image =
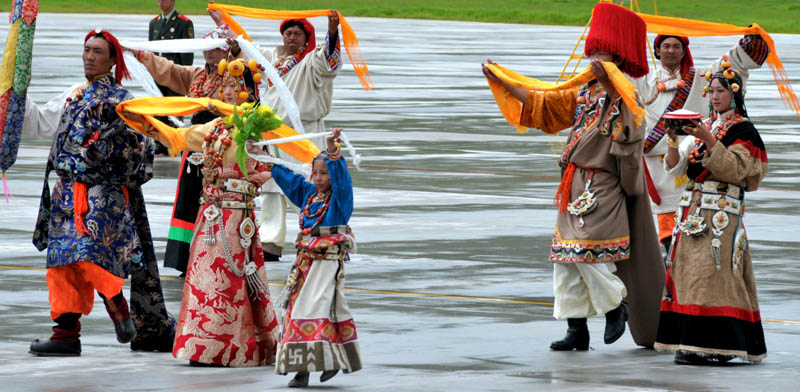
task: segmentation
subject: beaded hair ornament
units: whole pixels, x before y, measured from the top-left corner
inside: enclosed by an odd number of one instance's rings
[[[221,24],[213,29],[202,37],[204,39],[222,39],[231,38],[235,37],[235,33],[234,35],[227,24]],[[227,51],[230,47],[226,44],[228,43],[224,43],[218,48]]]
[[[259,91],[258,86],[261,84],[262,78],[261,72],[265,70],[265,67],[258,63],[255,59],[251,59],[247,64],[241,59],[236,59],[229,62],[223,58],[218,65],[218,73],[224,77],[232,77],[237,83],[238,94],[240,99],[246,100],[250,97],[247,91],[247,79],[251,76],[253,85],[248,87],[252,87],[255,101],[259,99]],[[249,76],[246,72],[246,67],[250,72]],[[223,92],[219,97],[224,98]]]
[[[713,74],[709,71],[704,75],[709,84],[703,90],[702,97],[706,97],[710,90],[710,86],[714,79],[719,80],[721,85],[725,87],[731,94],[730,110],[738,108],[742,115],[746,116],[746,111],[744,107],[744,95],[742,78],[740,73],[732,68],[732,64],[727,55],[722,55],[721,70]],[[713,105],[709,102],[711,111],[713,112]]]
[[[741,75],[733,69],[727,55],[722,57],[721,68],[723,69],[713,75],[710,71],[705,73],[705,78],[710,84],[704,88],[702,95],[705,98],[710,90],[709,87],[714,80],[719,80],[720,84],[728,90],[731,94],[730,109],[737,109],[733,112],[726,115],[722,122],[711,131],[713,136],[717,141],[721,141],[727,134],[731,127],[741,122],[746,120],[747,114],[744,104],[744,92],[741,86],[743,84]],[[706,152],[700,152],[703,142],[698,137],[695,141],[696,148],[691,151],[688,158],[691,163],[696,164],[702,159]],[[711,123],[715,122],[720,114],[715,111],[711,102],[709,102],[710,110],[712,114],[710,117]]]

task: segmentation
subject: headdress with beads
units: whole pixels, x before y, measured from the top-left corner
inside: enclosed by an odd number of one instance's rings
[[[232,38],[236,36],[232,33],[227,24],[221,24],[216,27],[201,38],[206,39],[223,39]],[[218,49],[228,50],[229,46],[224,42]]]
[[[119,42],[111,33],[100,28],[96,28],[88,33],[85,37],[84,44],[92,37],[101,37],[109,43],[111,50],[112,48],[110,55],[115,59],[115,81],[120,84],[123,79],[131,79],[131,76],[127,68],[124,60],[122,47]]]
[[[747,117],[747,113],[744,102],[744,95],[745,95],[743,78],[740,73],[732,68],[732,64],[729,60],[727,55],[723,55],[721,65],[721,70],[713,74],[709,71],[705,73],[705,78],[708,82],[701,96],[706,97],[712,83],[714,79],[719,80],[720,84],[727,89],[731,94],[731,109],[737,109],[741,115]],[[710,111],[714,112],[713,105],[709,101]]]
[[[228,77],[233,78],[237,83],[237,89],[241,99],[246,99],[251,98],[252,101],[259,101],[259,91],[258,87],[263,79],[261,73],[266,69],[254,59],[246,63],[243,59],[234,59],[229,62],[223,58],[218,65],[218,73],[223,76],[223,80]],[[253,90],[253,96],[249,98],[248,87]],[[223,97],[222,92],[219,96]]]
[[[620,70],[634,78],[646,75],[649,71],[647,60],[647,45],[646,26],[644,20],[633,12],[621,6],[609,3],[599,3],[594,6],[591,22],[590,30],[586,40],[584,53],[587,57],[597,50],[609,52],[623,60]]]

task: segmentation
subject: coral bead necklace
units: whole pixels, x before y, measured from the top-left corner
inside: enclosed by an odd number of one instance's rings
[[[311,194],[304,204],[304,208],[300,215],[299,224],[302,234],[307,235],[316,227],[321,223],[325,216],[330,204],[332,192],[324,194],[316,192]],[[324,198],[323,204],[314,214],[310,213],[309,208],[315,198]],[[316,217],[317,218],[312,227],[303,229],[304,222],[306,218],[310,219]]]
[[[645,102],[645,106],[649,105],[657,99],[660,94],[664,93],[673,92],[682,89],[686,86],[686,81],[680,78],[680,74],[672,74],[665,79],[658,79],[656,85],[656,90],[653,96],[649,100]],[[679,79],[678,80],[673,87],[668,87],[666,83],[675,79]]]
[[[214,129],[204,137],[204,167],[203,171],[205,175],[205,183],[210,184],[216,180],[217,174],[216,168],[223,166],[223,154],[231,145],[233,140],[229,129],[224,127],[222,119],[217,118]]]
[[[712,135],[717,141],[721,141],[726,135],[730,127],[739,123],[745,118],[738,113],[726,114],[725,121],[716,126],[712,131]],[[695,142],[696,148],[692,150],[688,158],[691,163],[695,164],[703,158],[704,153],[699,152],[703,142],[700,138],[695,138]],[[711,118],[712,123],[718,119],[718,115],[714,114]]]
[[[206,97],[210,98],[219,90],[223,80],[222,76],[213,71],[210,76],[208,72],[204,72],[195,82],[190,85],[188,96],[194,98],[201,98]]]

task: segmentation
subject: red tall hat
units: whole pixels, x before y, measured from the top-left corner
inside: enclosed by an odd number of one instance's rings
[[[689,46],[689,41],[688,37],[665,35],[658,34],[654,40],[654,44],[655,48],[659,48],[661,43],[668,38],[673,38],[678,39],[682,43],[684,50],[684,55],[682,59],[681,66],[681,75],[685,75],[688,70],[694,65],[693,60]],[[660,60],[660,55],[656,54],[656,58]]]
[[[623,7],[609,3],[599,3],[594,6],[589,34],[586,40],[584,53],[587,57],[595,50],[610,52],[624,60],[620,69],[632,77],[636,78],[646,75],[649,71],[647,60],[647,46],[646,26],[645,21],[633,12]]]
[[[115,54],[115,78],[116,82],[121,84],[122,78],[131,79],[131,76],[125,64],[122,47],[118,41],[110,32],[98,28],[91,31],[85,36],[84,43],[90,38],[98,34],[99,34],[114,48]]]
[[[288,19],[283,21],[280,26],[279,30],[281,34],[289,27],[291,27],[287,25],[292,22],[296,22],[301,24],[303,29],[306,34],[307,41],[305,47],[299,54],[298,62],[304,58],[308,54],[316,48],[315,35],[315,30],[312,24],[308,20],[303,18],[304,19]]]

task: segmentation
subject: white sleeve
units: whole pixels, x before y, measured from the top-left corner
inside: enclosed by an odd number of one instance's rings
[[[275,49],[273,48],[267,48],[257,44],[253,44],[253,45],[270,63],[274,63],[277,56],[276,57]]]
[[[649,101],[654,95],[657,90],[656,87],[656,78],[657,70],[651,70],[648,74],[639,78],[628,78],[634,85],[638,94],[644,102]],[[652,126],[648,125],[648,132]]]
[[[730,51],[728,55],[732,64],[732,68],[738,72],[742,78],[744,86],[742,86],[746,95],[747,90],[747,85],[749,78],[749,71],[751,70],[760,68],[761,66],[753,61],[746,52],[744,48],[737,44]]]
[[[732,68],[738,72],[741,76],[745,85],[746,85],[749,78],[749,70],[761,68],[761,66],[753,61],[742,47],[738,44],[737,44],[731,48],[727,54]],[[707,67],[699,68],[696,77],[704,77],[706,72],[710,72],[713,74],[721,70],[722,57],[720,57]]]
[[[38,139],[45,139],[52,138],[57,129],[60,119],[67,97],[82,84],[79,83],[66,90],[43,105],[37,105],[30,97],[30,93],[26,97],[26,101],[24,117],[22,128],[23,137]]]

